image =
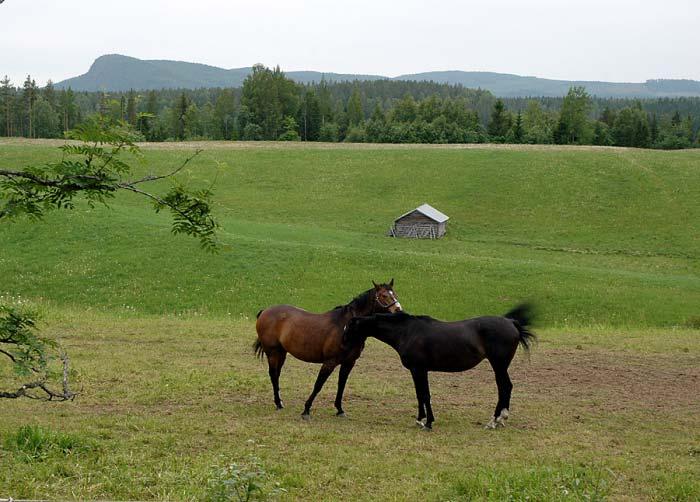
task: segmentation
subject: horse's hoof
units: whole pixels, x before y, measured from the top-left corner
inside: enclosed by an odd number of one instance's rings
[[[302,419],[307,421],[311,418],[309,413],[304,413],[301,415]]]
[[[345,412],[341,412],[343,411],[336,413],[336,417],[341,418],[346,418],[346,416]]]
[[[416,425],[420,428],[424,428],[425,426],[425,424],[420,420],[416,419],[415,421]]]
[[[503,409],[499,415],[499,417],[495,419],[496,426],[499,427],[505,427],[506,423],[506,421],[509,417],[509,413],[508,409]]]
[[[495,418],[492,418],[485,426],[484,428],[487,429],[492,430],[496,429],[497,425]]]
[[[424,432],[432,432],[432,425],[428,424],[424,424],[422,428],[420,429]]]
[[[280,405],[276,405],[276,411],[280,411],[280,410],[284,409],[284,405],[283,407],[280,403]]]

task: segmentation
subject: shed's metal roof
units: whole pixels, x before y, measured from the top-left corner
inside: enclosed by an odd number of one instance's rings
[[[449,218],[448,216],[426,203],[402,215],[394,220],[396,221],[416,211],[417,211],[439,223],[446,222]]]

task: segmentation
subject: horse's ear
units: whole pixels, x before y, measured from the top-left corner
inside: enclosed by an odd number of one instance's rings
[[[379,290],[380,288],[380,286],[372,280],[372,283],[375,289]]]
[[[392,278],[389,283],[389,285],[392,289],[393,288],[394,282],[394,278]]]

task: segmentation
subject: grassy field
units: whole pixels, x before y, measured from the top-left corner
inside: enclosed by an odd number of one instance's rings
[[[201,252],[194,241],[170,235],[168,216],[154,217],[142,201],[126,195],[116,199],[111,209],[80,207],[72,212],[54,213],[38,224],[24,221],[0,224],[0,301],[35,305],[44,315],[43,330],[59,337],[70,353],[83,389],[75,402],[64,404],[5,401],[0,411],[0,497],[95,499],[203,499],[214,481],[242,477],[220,469],[234,462],[251,472],[254,458],[263,466],[268,496],[279,482],[280,497],[292,499],[563,500],[616,499],[697,500],[700,496],[700,205],[700,151],[664,152],[617,149],[299,146],[208,143],[186,176],[195,184],[215,183],[223,251],[215,256]],[[431,375],[436,432],[426,435],[413,428],[414,396],[410,377],[392,351],[378,342],[370,342],[351,377],[346,395],[346,421],[332,416],[333,377],[316,402],[314,417],[308,424],[298,418],[318,367],[288,359],[281,380],[286,409],[275,413],[265,365],[251,357],[255,311],[281,301],[320,311],[344,302],[376,281],[395,277],[397,293],[407,311],[448,319],[503,313],[524,298],[538,305],[540,342],[529,359],[519,353],[510,372],[515,386],[509,427],[491,433],[482,429],[496,401],[495,383],[487,365],[462,375]],[[384,236],[394,217],[426,201],[452,217],[447,238],[434,242],[394,240]],[[0,166],[19,168],[57,157],[52,143],[0,140]],[[144,170],[162,171],[178,163],[195,144],[146,147]],[[16,444],[30,424],[38,446],[30,452]]]

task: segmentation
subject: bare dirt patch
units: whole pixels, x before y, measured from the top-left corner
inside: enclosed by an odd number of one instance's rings
[[[691,354],[675,355],[642,355],[619,351],[552,349],[542,350],[536,347],[530,359],[519,353],[511,365],[510,373],[514,386],[513,401],[533,400],[557,402],[556,406],[567,406],[573,414],[578,411],[617,412],[651,411],[655,410],[700,412],[700,356]],[[484,399],[490,408],[497,398],[494,376],[488,362],[484,361],[476,368],[467,372],[454,374],[430,373],[433,402],[440,406],[484,405]],[[356,371],[372,375],[372,379],[412,392],[410,376],[390,354],[381,355],[364,355]],[[411,393],[394,400],[394,395],[384,397],[383,402],[404,401],[413,397]],[[362,399],[351,391],[349,399]]]

